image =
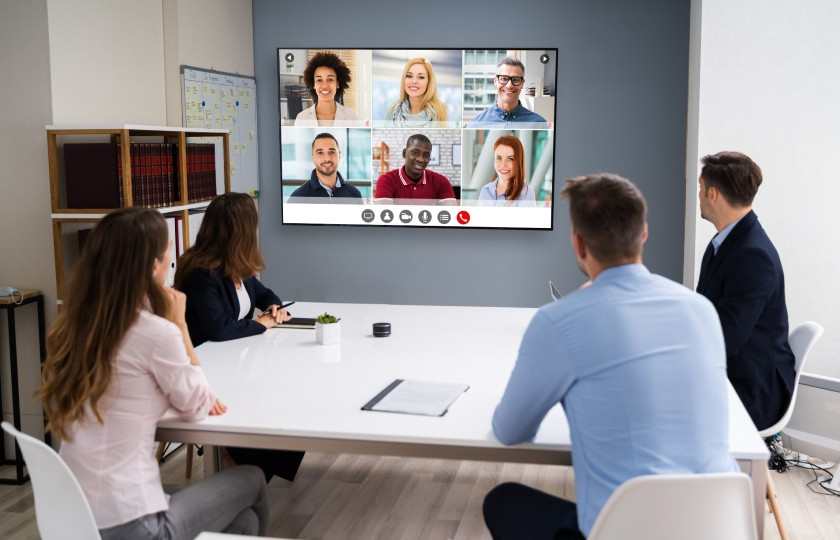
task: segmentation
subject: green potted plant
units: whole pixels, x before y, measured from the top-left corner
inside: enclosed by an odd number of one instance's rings
[[[317,316],[315,326],[317,342],[323,345],[337,344],[340,343],[340,318],[337,318],[325,312],[322,314]]]

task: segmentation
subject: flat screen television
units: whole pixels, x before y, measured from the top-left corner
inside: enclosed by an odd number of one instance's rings
[[[551,230],[554,181],[557,49],[306,49],[278,48],[278,95],[281,163],[282,217],[283,225],[335,225],[407,227],[527,229]]]

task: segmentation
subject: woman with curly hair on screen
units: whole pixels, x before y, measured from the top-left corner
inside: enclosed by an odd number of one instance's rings
[[[340,102],[351,81],[351,75],[350,70],[346,65],[336,54],[329,52],[318,52],[309,60],[303,74],[304,83],[309,92],[314,104],[297,115],[294,126],[354,126],[358,124],[358,118],[355,110],[345,107]]]
[[[428,59],[417,57],[408,60],[403,70],[400,85],[400,95],[398,101],[390,107],[387,117],[391,125],[399,127],[444,127],[447,120],[447,107],[439,98],[437,94],[437,85],[434,71]]]

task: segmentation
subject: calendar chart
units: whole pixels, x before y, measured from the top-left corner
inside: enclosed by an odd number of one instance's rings
[[[256,82],[253,77],[221,72],[188,66],[181,66],[181,74],[183,105],[183,126],[222,129],[230,129],[230,163],[231,191],[254,193],[259,191],[257,147]],[[217,148],[217,170],[223,170],[223,153]],[[217,140],[190,137],[189,142],[213,142],[220,144]]]

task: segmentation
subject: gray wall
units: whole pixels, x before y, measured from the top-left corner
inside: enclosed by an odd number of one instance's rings
[[[650,0],[629,2],[618,0],[511,1],[454,2],[450,0],[425,0],[420,11],[393,1],[373,0],[358,3],[330,0],[317,6],[269,0],[253,0],[255,73],[259,90],[261,248],[268,267],[261,280],[283,298],[315,301],[458,305],[536,306],[548,301],[547,279],[551,279],[566,293],[583,282],[569,245],[568,213],[564,203],[554,207],[554,231],[440,230],[322,226],[282,226],[279,208],[281,199],[277,91],[277,47],[396,48],[558,48],[558,100],[555,160],[555,190],[570,176],[599,171],[618,172],[637,183],[648,199],[650,233],[644,261],[651,270],[679,282],[682,278],[689,20],[689,1]]]

